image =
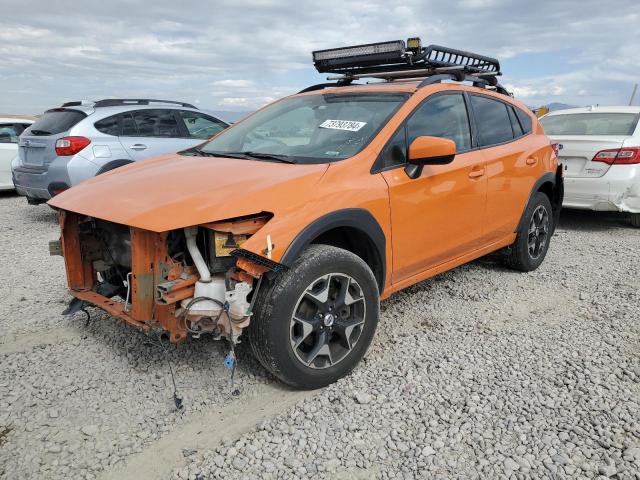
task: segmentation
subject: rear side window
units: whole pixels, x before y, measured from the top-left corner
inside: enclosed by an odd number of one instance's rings
[[[484,96],[474,95],[470,95],[479,136],[479,146],[488,146],[503,143],[513,139],[513,134],[510,117],[505,103]]]
[[[22,126],[18,124],[8,124],[0,124],[0,143],[18,143],[18,138],[20,134],[23,130]]]
[[[84,113],[76,110],[66,109],[54,109],[46,112],[33,124],[26,130],[26,135],[37,135],[41,136],[58,134],[67,131],[87,116]]]
[[[613,135],[628,136],[634,133],[639,118],[639,114],[627,113],[581,113],[579,114],[558,114],[545,116],[540,121],[547,135]]]
[[[428,99],[416,110],[407,123],[408,146],[417,136],[432,136],[452,139],[456,144],[456,148],[458,152],[469,150],[471,146],[471,139],[469,122],[465,102],[462,94],[446,94],[433,97]]]
[[[137,136],[150,137],[181,137],[179,126],[172,110],[141,110],[132,113],[135,126],[137,130]]]
[[[178,111],[183,120],[190,137],[204,139],[208,139],[215,135],[226,128],[226,124],[210,116],[201,113],[189,111]]]
[[[102,133],[109,135],[118,136],[120,132],[119,121],[119,117],[117,114],[99,121],[94,124],[95,128]]]
[[[531,133],[532,129],[532,121],[530,116],[520,109],[516,107],[513,107],[523,129],[525,134]]]

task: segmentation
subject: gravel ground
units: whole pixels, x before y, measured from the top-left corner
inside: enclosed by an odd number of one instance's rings
[[[46,206],[32,207],[13,195],[0,196],[0,269],[0,286],[7,292],[0,307],[0,477],[12,478],[93,478],[120,471],[119,478],[128,478],[126,466],[145,455],[153,460],[158,445],[175,437],[181,458],[155,478],[175,479],[226,478],[597,478],[640,479],[640,230],[630,228],[621,215],[566,211],[544,265],[528,275],[505,270],[489,257],[409,288],[383,303],[378,333],[364,362],[352,375],[292,406],[268,407],[256,426],[203,445],[179,437],[186,427],[232,407],[273,403],[274,383],[241,347],[236,383],[241,395],[232,396],[227,371],[222,367],[223,345],[209,340],[191,341],[169,351],[186,408],[178,414],[173,406],[171,382],[161,350],[127,327],[98,313],[86,328],[82,314],[67,319],[58,315],[67,301],[62,260],[48,257],[47,241],[56,237],[55,215]],[[298,394],[280,388],[279,393],[292,398]],[[217,429],[204,422],[203,433]]]

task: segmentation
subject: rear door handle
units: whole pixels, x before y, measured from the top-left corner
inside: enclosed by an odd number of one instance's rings
[[[129,147],[129,148],[133,150],[144,150],[148,147],[146,145],[142,144],[134,144]]]
[[[535,165],[537,163],[537,159],[535,158],[530,157],[526,159],[526,164],[529,165]]]
[[[485,169],[483,168],[479,169],[475,169],[469,172],[468,177],[474,179],[472,178],[477,178],[483,176],[485,173]]]

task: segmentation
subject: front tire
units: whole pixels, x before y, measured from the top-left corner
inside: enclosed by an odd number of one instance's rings
[[[509,267],[520,271],[527,272],[537,269],[543,262],[548,250],[551,237],[554,230],[554,218],[550,200],[544,193],[536,192],[527,206],[524,216],[525,221],[520,225],[515,242],[505,251],[505,264]]]
[[[309,389],[320,388],[336,381],[349,373],[359,362],[369,347],[377,326],[379,314],[379,295],[376,281],[370,269],[362,259],[349,251],[326,245],[310,245],[293,266],[265,285],[259,293],[254,310],[254,316],[248,329],[248,336],[254,355],[267,370],[284,382],[296,388]]]

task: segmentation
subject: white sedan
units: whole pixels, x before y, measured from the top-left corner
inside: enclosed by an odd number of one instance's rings
[[[565,186],[563,207],[604,211],[614,211],[629,212],[633,226],[640,228],[640,107],[590,107],[562,110],[549,113],[540,119],[546,134],[558,145],[559,150],[558,157],[564,166]]]
[[[34,120],[20,117],[0,117],[0,190],[14,190],[14,185],[12,180],[11,163],[18,153],[18,138],[22,132],[34,122]]]

